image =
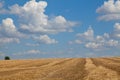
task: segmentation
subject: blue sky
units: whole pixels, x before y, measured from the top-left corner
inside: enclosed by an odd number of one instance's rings
[[[70,1],[64,0],[11,0],[0,0],[0,59],[3,59],[6,55],[11,57],[13,59],[17,59],[38,58],[53,58],[58,57],[56,58],[65,57],[93,57],[114,56],[120,56],[120,4],[120,0],[91,0],[93,1],[87,0],[68,0]]]

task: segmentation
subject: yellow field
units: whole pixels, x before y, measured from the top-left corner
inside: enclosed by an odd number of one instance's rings
[[[120,58],[63,58],[59,59],[48,59],[30,60],[10,60],[6,61],[2,60],[0,62],[0,80],[120,80]]]

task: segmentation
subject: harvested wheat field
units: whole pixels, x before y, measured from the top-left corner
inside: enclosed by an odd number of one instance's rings
[[[63,58],[59,59],[48,59],[30,60],[9,60],[5,61],[1,60],[0,63],[0,80],[120,80],[120,58]]]

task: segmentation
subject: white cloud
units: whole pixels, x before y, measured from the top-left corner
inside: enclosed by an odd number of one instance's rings
[[[32,46],[33,47],[41,45],[37,43],[37,44],[26,43],[26,46]]]
[[[40,43],[51,44],[55,44],[59,42],[54,39],[52,39],[46,35],[42,35],[38,37],[34,37],[32,38]]]
[[[23,38],[21,37],[27,38],[25,37],[32,38],[30,37],[34,36],[34,39],[40,43],[50,44],[54,44],[58,42],[54,39],[49,38],[47,35],[50,34],[54,34],[62,32],[73,32],[72,26],[73,28],[77,23],[78,22],[73,22],[68,20],[64,17],[61,15],[56,16],[52,17],[49,16],[45,14],[45,9],[47,6],[47,2],[45,1],[41,1],[31,0],[27,2],[22,6],[21,6],[17,4],[16,4],[12,6],[7,7],[9,8],[4,7],[4,4],[0,3],[0,14],[4,14],[5,16],[5,14],[16,15],[18,19],[18,24],[17,24],[18,26],[16,27],[12,18],[7,18],[2,20],[2,22],[0,26],[0,38],[6,38],[6,39],[10,38],[10,41],[7,42],[12,42],[11,38],[12,39],[13,37],[13,40]],[[41,35],[42,36],[37,36],[37,35]]]
[[[77,44],[81,44],[85,43],[89,41],[93,41],[94,39],[94,32],[91,26],[90,26],[87,31],[86,31],[82,33],[77,33],[76,35],[77,39],[73,41],[70,41],[67,43],[71,44],[75,44],[73,43]]]
[[[110,40],[98,41],[97,40],[93,42],[89,42],[85,44],[85,47],[88,48],[95,50],[102,50],[103,49],[117,47],[119,45],[119,41],[111,39]]]
[[[13,42],[14,43],[20,43],[20,40],[17,38],[0,38],[0,44],[4,44]]]
[[[110,40],[105,43],[109,46],[116,46],[120,43],[116,40],[110,39],[112,40]]]
[[[100,35],[96,36],[96,41],[99,42],[104,42],[105,40],[106,39],[102,36],[98,36]]]
[[[74,43],[81,44],[82,44],[82,41],[78,39],[74,41],[76,42]]]
[[[114,27],[115,29],[115,31],[120,31],[120,23],[115,23]]]
[[[5,18],[7,19],[3,19],[2,22],[1,26],[0,27],[0,36],[4,36],[13,37],[22,37],[24,35],[17,31],[17,30],[14,24],[12,19],[10,18]]]
[[[103,37],[109,39],[110,37],[111,36],[107,33],[105,33],[104,32]]]
[[[44,13],[45,11],[46,6],[47,8],[47,2],[45,1],[41,1],[37,2],[34,0],[28,2],[22,6],[17,5],[17,4],[10,7],[9,6],[10,12],[11,14],[15,14],[19,16],[21,23],[20,21],[21,31],[24,31],[32,33],[56,33],[69,31],[71,30],[72,32],[72,29],[71,28],[77,24],[76,22],[72,22],[67,20],[62,16],[61,15],[50,18],[49,16]]]
[[[85,47],[88,48],[101,50],[100,49],[110,48],[119,46],[119,41],[118,40],[112,39],[108,36],[110,35],[106,33],[104,35],[100,36],[95,36],[97,37],[93,40],[95,41],[90,41],[87,43],[86,41]]]
[[[0,43],[2,44],[14,42],[19,43],[20,42],[19,38],[25,36],[19,32],[16,28],[14,24],[12,19],[11,18],[7,18],[2,20],[2,24],[0,26]]]
[[[86,44],[85,45],[86,48],[95,49],[99,49],[103,47],[103,44],[100,43],[90,42]]]
[[[97,19],[101,20],[107,20],[105,21],[114,20],[120,20],[120,0],[115,0],[117,1],[113,0],[107,0],[109,1],[105,1],[103,5],[96,10],[97,13],[104,14]]]
[[[98,18],[100,20],[110,21],[111,20],[120,20],[120,14],[105,14],[107,15],[103,15]]]
[[[84,41],[84,40],[91,41],[94,39],[94,32],[92,28],[93,27],[89,27],[87,31],[81,34],[82,33],[78,33],[76,36]]]
[[[117,1],[113,0],[107,0],[109,1],[105,1],[103,5],[97,9],[97,12],[100,13],[120,13],[120,0],[115,0]]]
[[[22,52],[18,52],[16,55],[16,53],[12,55],[20,56],[21,55],[34,55],[41,54],[45,54],[45,52],[41,52],[40,50],[33,49],[31,50],[24,51]]]
[[[118,38],[119,40],[120,36],[120,23],[115,23],[114,28],[114,30],[112,34],[110,35],[114,38]]]
[[[84,42],[79,39],[77,39],[73,41],[69,41],[68,44],[82,44]]]
[[[97,35],[94,40],[94,41],[99,42],[103,43],[102,42],[104,43],[106,41],[107,41],[111,39],[109,34],[108,33],[104,33],[104,34],[100,36],[101,35]]]
[[[40,54],[42,52],[39,50],[29,50],[25,52],[28,54]]]
[[[69,44],[73,44],[74,43],[78,44],[82,44],[87,48],[89,48],[95,50],[103,50],[107,48],[107,49],[115,47],[118,47],[119,45],[119,41],[111,37],[111,34],[105,33],[102,35],[98,35],[94,36],[94,31],[90,26],[87,31],[82,33],[78,33],[76,36],[78,37],[73,41],[70,41]],[[120,32],[120,24],[118,23],[116,23],[114,28],[115,28],[114,32],[114,36],[119,34],[117,32],[117,31]]]

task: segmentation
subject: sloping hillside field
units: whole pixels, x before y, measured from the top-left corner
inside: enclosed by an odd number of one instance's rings
[[[30,60],[11,60],[5,61],[1,60],[0,63],[0,80],[120,80],[120,57],[118,58],[70,58],[52,59],[48,59]]]

